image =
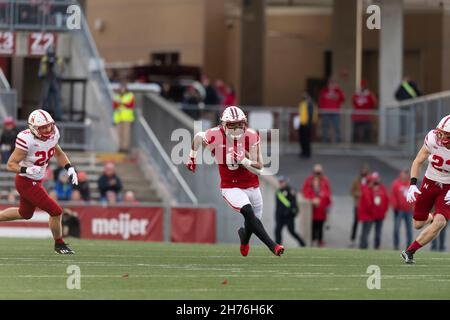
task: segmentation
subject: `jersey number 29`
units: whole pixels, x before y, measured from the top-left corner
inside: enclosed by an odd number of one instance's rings
[[[53,148],[50,148],[47,153],[44,151],[37,151],[35,154],[36,157],[40,157],[33,163],[37,166],[43,166],[47,164],[49,164],[48,163],[54,154],[55,150],[54,146]]]

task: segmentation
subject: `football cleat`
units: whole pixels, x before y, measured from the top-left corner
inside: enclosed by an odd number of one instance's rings
[[[409,251],[405,250],[401,252],[401,256],[406,264],[415,264],[415,262],[413,258],[413,253],[412,253]]]
[[[247,257],[250,247],[248,241],[246,241],[247,236],[246,238],[245,229],[242,227],[238,229],[238,233],[240,240],[241,243],[240,248],[241,255],[245,257],[246,255]],[[245,243],[246,242],[248,243]]]
[[[274,250],[274,254],[277,256],[281,256],[284,252],[284,247],[281,245],[276,245]]]
[[[68,247],[66,243],[61,243],[63,244],[55,244],[55,248],[54,249],[56,253],[61,254],[75,254],[75,252],[69,247]]]

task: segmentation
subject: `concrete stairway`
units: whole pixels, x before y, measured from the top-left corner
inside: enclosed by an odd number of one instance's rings
[[[123,187],[123,193],[129,190],[133,191],[138,202],[161,202],[156,186],[150,182],[146,180],[143,173],[137,162],[133,157],[129,157],[122,154],[114,153],[104,154],[100,153],[98,154],[90,152],[73,152],[69,151],[67,153],[78,172],[82,171],[86,172],[89,183],[92,200],[99,200],[100,196],[97,185],[98,178],[102,175],[104,163],[108,161],[113,161],[116,165],[116,172],[122,181]],[[8,192],[15,189],[14,182],[15,174],[7,171],[6,166],[2,164],[0,167],[0,195],[2,200],[5,199]],[[56,169],[56,161],[52,160],[50,168]]]

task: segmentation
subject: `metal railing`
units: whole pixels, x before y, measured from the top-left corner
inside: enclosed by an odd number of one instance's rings
[[[143,117],[141,110],[137,110],[137,121],[135,121],[134,134],[134,138],[133,140],[138,148],[146,154],[152,165],[157,171],[159,177],[174,198],[179,203],[188,203],[197,204],[199,201],[179,172],[177,167],[174,166],[168,155],[156,137],[153,131]]]
[[[113,112],[113,94],[110,83],[105,71],[103,61],[99,54],[95,43],[90,32],[85,16],[81,14],[81,29],[72,31],[73,46],[77,48],[76,56],[80,64],[80,68],[86,71],[88,83],[88,97],[92,98],[88,103],[86,110],[86,116],[90,119],[95,122],[92,131],[96,140],[96,147],[102,150],[107,146],[117,145],[117,136],[113,126],[112,116]]]
[[[394,145],[399,144],[403,146],[407,149],[409,155],[414,155],[420,148],[423,143],[424,137],[431,129],[435,128],[440,120],[445,116],[450,114],[450,91],[440,92],[441,93],[432,94],[396,103],[386,106],[386,120],[385,131],[379,134],[385,134],[385,143],[388,145]],[[406,117],[398,117],[399,114],[406,115]]]
[[[4,121],[2,120],[7,116],[12,116],[15,120],[17,117],[17,92],[14,90],[0,90],[0,121]]]
[[[92,128],[92,124],[89,120],[84,122],[59,122],[56,124],[59,130],[61,138],[60,139],[59,144],[63,149],[70,150],[76,150],[89,151],[93,150],[93,141],[91,137]],[[28,127],[27,122],[23,120],[19,120],[21,121],[17,121],[17,128],[22,131]]]
[[[342,109],[337,111],[319,109],[317,122],[312,126],[312,142],[334,147],[344,148],[373,149],[378,146],[380,122],[384,120],[396,122],[396,127],[390,126],[386,128],[387,134],[390,138],[389,143],[385,146],[387,151],[404,155],[409,154],[411,141],[411,113],[407,110],[391,110],[384,112],[379,110],[369,111],[364,110]],[[280,154],[299,153],[299,127],[298,108],[283,106],[278,107],[258,106],[240,106],[247,115],[249,126],[255,129],[279,129]],[[177,104],[177,108],[193,119],[202,121],[205,128],[218,125],[220,116],[224,108],[220,106],[210,105],[197,105]],[[332,124],[335,120],[340,132],[340,141],[337,142],[336,133]],[[397,137],[393,135],[398,131]]]
[[[0,0],[0,29],[21,30],[32,30],[63,31],[67,31],[66,22],[68,16],[67,11],[68,6],[78,3],[74,0],[40,0],[36,1],[24,0]]]

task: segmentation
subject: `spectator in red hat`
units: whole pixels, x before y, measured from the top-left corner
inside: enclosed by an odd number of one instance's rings
[[[367,88],[367,84],[365,80],[362,80],[359,90],[353,94],[352,99],[354,114],[352,115],[353,127],[353,142],[359,142],[368,143],[372,141],[371,132],[372,134],[372,129],[373,115],[368,113],[375,110],[377,102],[375,95]],[[365,113],[367,114],[357,114],[360,113]]]
[[[389,198],[385,187],[381,182],[379,174],[375,172],[368,177],[367,184],[361,187],[361,196],[358,209],[358,217],[362,224],[362,230],[360,244],[361,249],[368,249],[368,238],[373,224],[375,228],[375,235],[374,248],[379,250],[381,243],[381,238],[383,222],[387,211],[389,207]]]
[[[6,116],[3,122],[3,131],[0,138],[1,161],[2,164],[6,164],[11,154],[15,147],[15,142],[18,131],[16,127],[16,124],[13,118],[9,116]]]

